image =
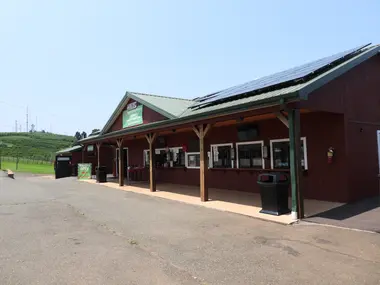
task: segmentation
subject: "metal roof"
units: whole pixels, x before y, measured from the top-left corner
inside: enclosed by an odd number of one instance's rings
[[[202,113],[248,103],[249,102],[261,102],[262,100],[285,96],[285,95],[297,92],[301,99],[306,99],[307,95],[338,76],[351,69],[357,65],[380,52],[380,44],[366,48],[354,56],[349,58],[337,65],[332,67],[324,72],[305,82],[299,81],[293,85],[288,87],[271,90],[267,89],[261,93],[249,95],[243,97],[235,96],[228,101],[211,103],[201,108],[194,108],[199,103],[195,102],[193,106],[186,111],[182,116],[186,116],[194,114],[200,114]]]
[[[56,154],[70,153],[82,149],[82,146],[78,145],[68,148],[57,151]],[[90,137],[93,138],[95,137]]]
[[[272,89],[279,89],[305,82],[327,70],[333,66],[338,64],[361,51],[370,44],[368,44],[326,57],[292,68],[266,76],[250,81],[246,83],[231,87],[223,90],[203,97],[197,98],[197,103],[192,106],[192,108],[198,107],[201,108],[208,105],[220,103],[227,100],[232,100],[237,96],[244,94],[247,96],[254,95],[252,92],[261,93],[270,88]]]
[[[207,118],[211,115],[216,116],[226,115],[230,112],[242,112],[250,108],[261,108],[269,106],[277,105],[291,101],[292,102],[307,99],[309,94],[324,85],[375,55],[380,53],[380,45],[377,45],[369,47],[357,54],[332,67],[320,74],[305,82],[299,82],[291,86],[264,91],[260,93],[245,97],[237,97],[232,100],[215,104],[211,104],[202,108],[190,108],[196,104],[198,100],[189,100],[137,93],[129,93],[128,91],[109,121],[113,118],[115,119],[121,112],[126,105],[128,96],[132,98],[138,98],[135,100],[147,103],[153,109],[167,108],[167,110],[172,110],[178,108],[177,116],[165,120],[137,126],[112,132],[106,134],[102,133],[98,136],[85,139],[81,141],[93,141],[100,140],[104,138],[117,137],[128,134],[133,134],[144,131],[148,131],[164,127],[171,127],[179,124],[203,120]],[[157,103],[161,108],[152,105]],[[169,104],[170,108],[165,107],[165,104]]]
[[[142,104],[160,113],[167,113],[170,117],[174,118],[179,117],[193,104],[193,100],[170,97],[161,96],[149,94],[140,93],[132,92],[128,93],[133,96],[130,96]]]
[[[169,119],[173,119],[178,117],[182,114],[194,103],[193,100],[162,96],[135,92],[131,92],[127,91],[125,95],[120,102],[118,106],[113,113],[99,134],[104,134],[112,125],[115,121],[117,117],[121,114],[123,110],[126,106],[128,102],[128,99],[132,99],[153,110],[161,114]]]
[[[201,114],[221,109],[228,108],[236,106],[248,104],[249,103],[262,102],[263,100],[279,98],[278,100],[284,96],[289,94],[293,94],[302,89],[306,84],[305,84],[300,84],[293,86],[276,90],[270,91],[250,97],[246,97],[231,101],[213,105],[209,105],[203,108],[190,108],[185,111],[185,113],[180,117],[184,117],[197,114]]]

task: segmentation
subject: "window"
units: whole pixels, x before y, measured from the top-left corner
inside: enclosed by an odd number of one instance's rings
[[[173,161],[173,166],[176,167],[184,167],[185,165],[185,153],[182,148],[183,147],[176,147],[172,148],[169,148],[169,150],[167,160],[169,157],[169,161]]]
[[[162,167],[184,167],[185,165],[185,152],[183,152],[182,147],[175,147],[167,149],[163,148],[156,148],[155,151],[155,161],[157,166]],[[144,166],[148,167],[150,163],[149,150],[144,150],[143,156]]]
[[[156,164],[163,165],[166,161],[166,153],[165,149],[161,148],[156,148],[155,151],[155,160]],[[150,163],[150,150],[146,149],[148,150],[144,150],[143,155],[144,166],[147,167],[149,167]]]
[[[198,152],[188,152],[190,153],[186,153],[186,164],[185,164],[187,168],[200,168],[200,153]]]
[[[233,168],[233,158],[234,152],[232,145],[234,144],[230,143],[226,143],[228,144],[223,144],[211,145],[211,151],[210,153],[212,162],[211,167],[218,168]]]
[[[250,142],[237,143],[236,145],[237,149],[237,167],[240,168],[254,168],[263,169],[265,165],[262,153],[263,141],[252,141]]]
[[[86,149],[87,149],[87,156],[90,157],[95,157],[95,154],[94,145],[88,145]]]
[[[270,141],[271,149],[271,165],[272,169],[279,168],[284,168],[289,169],[290,167],[290,146],[289,139],[280,139],[276,140],[272,140]],[[302,138],[301,139],[301,163],[302,167],[306,170],[308,169],[307,160],[307,151],[306,138],[304,137]]]
[[[144,150],[143,155],[144,166],[147,167],[149,167],[150,163],[150,150]]]

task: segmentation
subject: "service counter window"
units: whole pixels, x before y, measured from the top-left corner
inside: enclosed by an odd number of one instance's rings
[[[186,152],[185,163],[186,167],[189,168],[193,168],[195,169],[200,168],[200,153],[198,152],[188,152],[187,154]]]
[[[166,150],[163,148],[156,148],[155,151],[155,158],[156,164],[164,164],[166,161]],[[147,167],[151,166],[150,165],[150,150],[146,149],[148,150],[144,150],[143,155],[144,166]]]
[[[185,153],[182,148],[183,147],[173,147],[171,148],[156,148],[155,151],[155,161],[157,166],[160,167],[184,167],[185,165]],[[149,151],[150,150],[144,150],[144,159],[143,157],[145,167],[148,167],[150,162]]]
[[[234,153],[233,144],[231,143],[228,143],[224,144],[219,144],[211,145],[210,157],[209,158],[211,162],[210,166],[213,168],[233,168]]]
[[[271,151],[271,169],[290,169],[290,144],[289,139],[277,139],[270,141]],[[301,141],[301,164],[304,170],[308,170],[307,157],[307,151],[306,138],[302,136]]]
[[[246,142],[236,143],[237,157],[237,168],[248,168],[263,169],[265,164],[264,165],[263,152],[262,153],[263,145],[263,141],[249,141],[251,142]]]
[[[173,148],[169,148],[169,151],[167,157],[168,162],[169,160],[170,167],[184,167],[185,165],[185,153],[182,148],[183,147],[171,147]]]

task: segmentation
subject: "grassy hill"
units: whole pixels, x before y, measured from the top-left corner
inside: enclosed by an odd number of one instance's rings
[[[44,161],[50,161],[54,160],[55,156],[55,152],[61,149],[71,146],[74,140],[73,136],[69,136],[47,133],[42,133],[38,132],[34,133],[0,133],[0,144],[3,143],[2,150],[2,157],[19,157],[23,159],[39,160]]]

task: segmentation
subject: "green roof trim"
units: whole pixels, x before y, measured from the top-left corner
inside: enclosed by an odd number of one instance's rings
[[[100,135],[104,134],[112,125],[115,121],[118,116],[120,115],[127,104],[129,99],[132,99],[160,114],[164,116],[169,119],[173,119],[178,117],[188,109],[192,104],[193,106],[194,101],[187,99],[176,98],[149,94],[142,93],[132,92],[127,91],[115,110],[100,133]]]
[[[69,153],[81,150],[82,148],[82,146],[81,145],[78,145],[68,148],[57,151],[56,154],[60,154]],[[91,138],[93,138],[92,136]]]
[[[149,108],[165,116],[170,119],[176,118],[180,116],[184,112],[193,104],[192,100],[177,98],[160,96],[156,95],[147,94],[132,92],[128,92],[130,98],[132,98],[137,101]]]
[[[331,69],[311,80],[307,82],[305,87],[300,90],[300,98],[307,99],[307,95],[319,88],[336,78],[340,76],[360,64],[374,56],[380,53],[380,45],[376,45],[368,48],[364,51],[350,59]]]

